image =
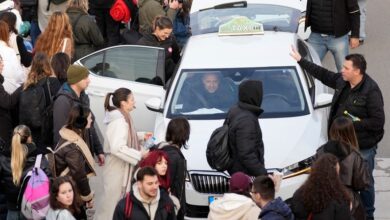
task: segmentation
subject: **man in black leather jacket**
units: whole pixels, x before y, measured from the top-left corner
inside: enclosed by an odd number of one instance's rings
[[[350,117],[353,121],[354,127],[357,135],[360,151],[365,160],[367,160],[369,166],[371,182],[369,189],[361,192],[362,200],[366,210],[367,219],[373,219],[375,208],[374,209],[375,197],[374,180],[372,175],[375,163],[375,157],[378,142],[383,138],[385,117],[384,110],[384,104],[382,94],[380,89],[376,82],[366,73],[366,62],[364,57],[359,54],[351,54],[346,56],[341,73],[335,73],[328,70],[302,58],[298,52],[293,48],[290,54],[299,64],[303,69],[326,85],[334,89],[335,93],[332,102],[328,125],[330,125],[336,117],[344,115]]]

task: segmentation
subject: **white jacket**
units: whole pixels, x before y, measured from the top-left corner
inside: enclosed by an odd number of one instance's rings
[[[252,199],[245,196],[233,193],[225,193],[223,197],[215,201],[210,204],[210,211],[208,217],[209,220],[231,219],[238,220],[255,220],[259,219],[260,212],[260,208],[254,203]]]
[[[18,10],[14,8],[14,1],[12,0],[7,0],[0,3],[0,11],[9,11],[15,14],[16,16],[16,22],[15,27],[18,32],[19,32],[21,26],[23,22],[22,21],[21,16]]]
[[[10,94],[12,93],[25,82],[27,76],[21,67],[20,60],[17,58],[16,53],[13,48],[9,47],[5,42],[0,40],[0,56],[2,57],[4,66],[2,74],[4,77],[4,81],[3,85],[5,90],[6,91]]]

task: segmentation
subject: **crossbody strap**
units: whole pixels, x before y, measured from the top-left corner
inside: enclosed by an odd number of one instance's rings
[[[38,154],[40,155],[37,155],[35,163],[34,168],[40,168],[42,158],[42,154]]]

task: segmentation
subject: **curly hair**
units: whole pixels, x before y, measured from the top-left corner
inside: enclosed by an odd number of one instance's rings
[[[154,150],[149,153],[148,156],[141,161],[140,160],[139,166],[140,168],[150,166],[154,168],[155,168],[156,164],[162,160],[163,157],[167,162],[169,164],[169,160],[168,156],[164,151],[160,150]],[[162,176],[158,175],[159,183],[160,181],[160,186],[167,190],[170,188],[170,184],[169,165],[167,171],[165,175],[166,176]]]
[[[330,202],[335,201],[341,203],[345,203],[349,204],[351,200],[347,192],[345,187],[340,180],[339,175],[336,169],[338,162],[337,157],[329,153],[325,153],[315,162],[312,168],[311,173],[309,177],[300,189],[302,193],[303,197],[303,204],[306,209],[311,212],[316,213],[320,212],[326,208]]]
[[[71,25],[67,14],[63,12],[59,12],[57,11],[52,14],[49,21],[48,25],[44,31],[39,37],[36,43],[35,48],[35,52],[39,52],[38,51],[46,53],[50,58],[55,54],[61,50],[61,47],[65,38],[69,38],[71,46],[71,53],[73,53],[73,34]]]
[[[42,79],[46,77],[48,77],[52,75],[52,71],[51,66],[49,62],[49,60],[46,54],[41,52],[39,52],[35,54],[35,55],[32,62],[31,69],[25,82],[23,86],[23,90],[25,90],[29,87],[35,85]]]

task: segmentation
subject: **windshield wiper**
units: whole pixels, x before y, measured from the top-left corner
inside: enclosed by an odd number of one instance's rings
[[[203,11],[213,9],[222,9],[239,8],[246,8],[247,6],[247,2],[245,1],[238,1],[240,2],[235,2],[220,4],[213,7],[202,9],[198,11]]]

